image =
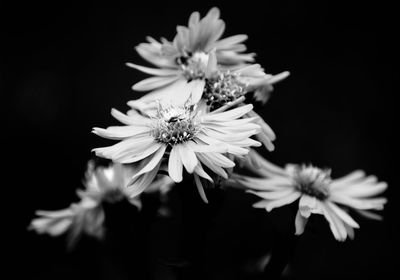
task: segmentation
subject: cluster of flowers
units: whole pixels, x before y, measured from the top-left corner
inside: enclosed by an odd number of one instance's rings
[[[169,188],[187,178],[193,181],[201,198],[208,204],[206,189],[214,186],[237,187],[244,189],[260,198],[254,207],[263,208],[267,211],[299,201],[295,220],[296,234],[302,234],[311,214],[324,215],[335,238],[341,241],[354,236],[354,229],[360,226],[348,213],[352,209],[367,217],[379,219],[379,215],[370,210],[382,210],[387,199],[377,196],[387,188],[386,183],[380,182],[373,176],[367,176],[360,170],[338,179],[332,179],[330,170],[324,170],[308,165],[289,164],[284,168],[274,165],[261,156],[254,148],[263,146],[271,152],[274,148],[275,134],[268,124],[253,110],[252,102],[266,103],[275,83],[285,79],[290,73],[284,72],[275,75],[267,74],[259,64],[254,64],[254,53],[245,53],[247,47],[242,43],[247,39],[247,35],[237,35],[221,39],[225,26],[217,8],[213,8],[202,19],[197,11],[191,14],[187,26],[178,26],[176,35],[172,41],[162,38],[158,41],[150,37],[136,47],[137,54],[156,67],[146,67],[131,63],[126,65],[152,76],[133,85],[133,90],[147,93],[143,97],[127,102],[130,109],[125,113],[112,109],[111,114],[124,125],[93,129],[93,133],[102,137],[120,141],[112,146],[93,149],[96,155],[113,161],[109,167],[95,167],[90,162],[85,182],[86,189],[78,193],[81,201],[62,211],[37,211],[38,217],[32,221],[31,227],[38,232],[54,235],[69,232],[72,241],[82,233],[98,237],[103,237],[104,213],[101,206],[103,201],[115,202],[125,198],[140,208],[140,196],[143,192]],[[250,171],[255,176],[244,175],[234,166]]]

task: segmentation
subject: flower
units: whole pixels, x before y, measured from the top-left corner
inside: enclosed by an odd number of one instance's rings
[[[214,65],[210,64],[209,69],[206,74],[206,82],[203,97],[210,107],[210,111],[217,109],[226,104],[240,98],[250,92],[254,92],[254,98],[259,101],[265,104],[268,99],[270,92],[273,90],[272,85],[284,79],[289,76],[289,72],[285,71],[276,75],[266,74],[263,68],[258,64],[245,65],[232,70],[228,70],[219,68],[216,63],[216,60],[212,60]]]
[[[273,90],[272,85],[286,78],[290,73],[286,71],[274,76],[269,74],[265,74],[264,71],[259,64],[255,64],[249,65],[232,70],[222,70],[217,67],[214,59],[214,65],[209,66],[203,98],[208,106],[210,111],[218,110],[222,106],[230,104],[238,104],[238,106],[244,105],[244,96],[250,92],[254,92],[254,98],[265,104],[271,91]],[[271,151],[275,149],[272,142],[276,138],[275,134],[268,124],[254,111],[252,110],[243,117],[248,118],[252,118],[261,128],[260,132],[255,136],[257,140],[263,143],[266,148]]]
[[[259,161],[261,169],[257,172],[264,176],[261,178],[253,178],[248,176],[236,175],[234,180],[243,186],[251,190],[248,191],[263,199],[253,205],[256,208],[264,208],[268,211],[284,205],[290,204],[299,199],[299,208],[295,217],[296,235],[302,234],[309,218],[311,214],[320,214],[325,217],[335,238],[340,241],[346,240],[347,236],[354,238],[354,228],[359,228],[358,223],[346,212],[347,208],[363,211],[368,210],[382,210],[387,198],[374,196],[381,193],[387,188],[387,184],[383,182],[378,182],[375,176],[365,176],[364,172],[359,170],[351,173],[341,178],[335,179],[331,179],[331,170],[324,170],[308,165],[303,165],[289,164],[283,169],[265,160]]]
[[[113,126],[106,129],[94,128],[93,132],[102,137],[122,141],[112,146],[93,149],[97,155],[121,163],[131,163],[138,162],[142,168],[133,176],[129,185],[132,186],[129,196],[134,197],[147,188],[148,184],[137,181],[152,182],[148,178],[156,175],[164,158],[168,160],[168,173],[174,182],[182,182],[183,165],[188,173],[193,174],[199,192],[203,200],[207,202],[200,177],[212,182],[214,181],[203,168],[203,164],[210,170],[224,178],[228,177],[224,168],[232,168],[235,164],[223,154],[227,153],[238,156],[242,156],[248,153],[247,147],[262,145],[249,137],[259,132],[258,124],[251,123],[252,119],[238,119],[253,109],[251,104],[230,110],[222,110],[217,113],[205,113],[201,110],[197,110],[197,106],[188,102],[183,106],[179,107],[170,105],[166,106],[159,103],[155,114],[144,114],[140,109],[132,110],[126,115],[114,109],[111,112],[114,117],[126,125],[124,126]]]
[[[280,81],[288,76],[289,72],[286,71],[274,76],[269,74],[265,74],[264,71],[259,64],[248,65],[232,70],[223,70],[217,66],[215,52],[211,52],[207,67],[205,74],[205,85],[203,91],[196,91],[193,99],[193,93],[187,88],[172,87],[163,90],[155,91],[137,100],[133,100],[127,103],[134,109],[140,108],[145,111],[155,111],[157,108],[155,100],[162,102],[169,102],[173,104],[182,104],[182,102],[186,102],[189,97],[195,102],[203,101],[208,105],[202,109],[208,112],[216,110],[226,105],[230,107],[244,105],[244,96],[250,92],[254,92],[255,99],[265,102],[267,100],[273,84]],[[261,127],[260,132],[256,135],[256,139],[263,143],[268,150],[272,151],[274,148],[272,141],[276,138],[275,134],[268,124],[254,111],[251,111],[243,117],[250,118]]]
[[[83,233],[98,239],[102,239],[105,231],[103,224],[105,219],[105,215],[103,209],[94,201],[86,198],[78,203],[74,203],[65,209],[53,211],[46,211],[40,210],[36,211],[36,215],[40,217],[32,219],[29,229],[34,230],[40,234],[48,234],[51,236],[58,236],[65,233],[68,233],[67,239],[69,247],[73,247],[80,238]]]
[[[102,202],[115,203],[127,198],[132,205],[135,205],[139,210],[141,207],[141,200],[137,197],[133,198],[129,197],[126,188],[128,182],[135,172],[135,168],[115,163],[112,164],[108,167],[99,167],[95,168],[93,161],[89,161],[84,182],[85,189],[76,191],[81,200],[79,202],[71,204],[68,208],[54,211],[36,211],[37,218],[33,219],[29,228],[40,234],[46,233],[52,236],[56,236],[67,233],[69,247],[74,246],[83,233],[101,240],[104,236],[105,230],[104,225],[105,215]],[[171,181],[168,177],[164,176],[153,182],[152,187],[171,186]]]
[[[177,26],[177,34],[172,43],[163,38],[160,42],[148,36],[148,43],[143,43],[136,47],[137,52],[146,60],[160,68],[153,68],[141,66],[131,63],[127,63],[128,66],[143,72],[154,76],[141,81],[134,85],[133,89],[137,91],[151,91],[155,90],[154,94],[159,96],[160,92],[169,91],[191,93],[195,103],[199,100],[203,91],[205,83],[204,79],[205,77],[210,58],[210,53],[214,52],[216,61],[223,67],[233,67],[244,63],[253,61],[254,54],[242,54],[246,49],[245,45],[241,43],[247,39],[247,35],[236,35],[220,40],[225,28],[225,23],[219,17],[220,13],[217,8],[212,8],[202,20],[198,12],[192,13],[189,20],[188,27],[182,26]]]

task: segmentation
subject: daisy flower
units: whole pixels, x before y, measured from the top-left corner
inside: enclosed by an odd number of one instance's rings
[[[202,92],[197,92],[193,102],[201,100],[208,105],[202,109],[208,112],[217,111],[222,107],[226,105],[231,107],[245,105],[243,102],[247,93],[254,92],[255,99],[263,103],[267,100],[273,84],[285,79],[290,73],[286,71],[274,76],[265,73],[259,64],[256,64],[240,67],[235,70],[223,70],[217,66],[217,60],[214,52],[211,52],[207,67],[205,73],[205,85]],[[178,104],[186,101],[190,97],[194,95],[186,88],[171,88],[153,92],[137,100],[133,100],[127,103],[135,110],[139,108],[145,111],[154,111],[157,109],[155,99],[161,102],[170,102],[174,104]],[[252,110],[243,117],[250,118],[261,127],[260,131],[255,137],[270,151],[274,149],[273,141],[276,137],[273,131],[270,127],[257,113]]]
[[[235,70],[224,70],[218,69],[215,58],[210,64],[208,68],[205,88],[202,97],[208,106],[210,111],[218,111],[220,107],[231,104],[236,104],[240,106],[244,105],[245,95],[250,92],[254,92],[254,98],[264,104],[267,100],[271,91],[273,90],[272,85],[286,78],[290,73],[286,71],[274,76],[269,74],[265,74],[263,68],[258,64],[254,64],[240,67]],[[260,132],[255,136],[257,140],[263,143],[268,150],[272,151],[274,148],[272,141],[276,138],[275,134],[268,124],[253,110],[245,114],[244,118],[252,118],[261,128]]]
[[[205,85],[206,70],[209,63],[211,53],[214,52],[216,61],[221,68],[226,69],[233,68],[248,62],[252,62],[254,54],[242,54],[246,49],[245,45],[241,43],[248,38],[246,35],[237,35],[219,40],[223,33],[225,26],[224,22],[219,18],[219,10],[213,7],[204,18],[200,20],[200,16],[198,12],[194,12],[190,17],[188,27],[182,26],[178,26],[177,33],[172,43],[163,38],[161,43],[152,38],[148,38],[149,42],[140,44],[136,49],[141,56],[146,60],[160,68],[151,68],[138,65],[131,63],[127,63],[128,66],[143,72],[154,76],[141,81],[134,85],[133,89],[137,91],[152,91],[150,95],[162,95],[161,93],[173,91],[178,92],[187,93],[186,98],[177,97],[177,101],[186,100],[189,94],[192,94],[193,101],[196,103],[200,98]]]
[[[125,187],[136,170],[130,166],[124,166],[120,164],[113,164],[109,167],[94,167],[94,163],[90,160],[85,176],[84,182],[85,190],[78,190],[77,194],[81,199],[79,202],[71,204],[68,208],[54,211],[35,211],[38,217],[32,220],[29,228],[40,234],[46,233],[52,236],[56,236],[67,233],[68,243],[70,247],[76,244],[82,234],[85,234],[101,240],[104,236],[105,230],[104,225],[105,215],[102,202],[115,203],[127,198],[132,205],[135,205],[139,210],[141,207],[141,202],[138,197],[132,198],[128,195]],[[153,182],[152,187],[166,186],[170,186],[172,182],[167,176],[162,176],[161,178]]]
[[[159,103],[158,108],[155,114],[141,114],[139,110],[132,110],[126,115],[114,109],[111,114],[125,125],[123,126],[113,126],[106,129],[94,128],[93,132],[99,136],[121,141],[113,146],[94,149],[96,155],[122,163],[131,163],[138,162],[142,168],[132,177],[130,184],[130,196],[134,197],[146,189],[149,184],[136,182],[139,180],[148,181],[147,177],[154,177],[157,173],[164,158],[167,160],[168,173],[174,182],[181,182],[183,178],[183,166],[189,174],[193,174],[199,192],[204,201],[207,201],[200,178],[213,182],[209,174],[203,169],[203,165],[213,172],[225,178],[229,177],[224,169],[234,167],[234,163],[223,154],[227,153],[238,156],[242,156],[248,153],[248,147],[262,145],[249,137],[258,133],[259,127],[248,119],[238,119],[252,110],[253,106],[249,105],[230,110],[221,110],[217,113],[207,113],[197,110],[197,106],[188,102],[183,106],[179,107],[170,105],[166,106]]]
[[[290,204],[299,199],[299,208],[295,218],[296,234],[302,234],[309,218],[311,214],[320,214],[325,217],[335,238],[340,241],[346,240],[347,236],[354,238],[354,228],[359,228],[358,223],[348,214],[347,209],[353,209],[362,211],[375,210],[382,210],[387,200],[382,197],[374,197],[387,189],[387,184],[383,182],[378,182],[376,177],[372,176],[366,176],[364,172],[359,170],[337,179],[331,179],[331,170],[323,170],[312,166],[289,164],[283,169],[265,160],[260,161],[262,166],[259,174],[263,174],[264,178],[255,178],[239,175],[234,176],[237,182],[250,190],[248,191],[263,199],[253,205],[256,208],[264,208],[268,211],[284,205]]]

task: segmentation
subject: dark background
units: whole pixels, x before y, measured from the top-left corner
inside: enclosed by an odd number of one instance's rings
[[[104,127],[116,123],[109,114],[111,107],[127,110],[126,102],[139,96],[129,88],[146,75],[125,66],[124,62],[145,63],[134,51],[134,46],[144,41],[145,36],[173,38],[176,24],[186,24],[191,11],[198,10],[203,15],[213,6],[218,6],[227,25],[225,36],[244,33],[249,35],[248,50],[257,53],[257,60],[269,74],[289,70],[292,76],[276,86],[272,98],[261,113],[277,134],[276,151],[265,155],[276,164],[311,162],[320,167],[333,167],[333,177],[341,176],[355,169],[362,169],[389,183],[390,187],[386,194],[389,199],[382,222],[366,221],[356,216],[361,225],[354,241],[342,243],[336,242],[323,221],[314,223],[299,240],[291,265],[290,276],[294,279],[335,279],[339,278],[375,279],[387,277],[397,269],[398,203],[397,163],[393,158],[399,147],[394,142],[397,126],[395,111],[395,78],[399,72],[394,66],[394,38],[397,34],[393,9],[382,2],[352,4],[329,1],[265,1],[261,4],[242,2],[211,3],[194,1],[183,4],[135,3],[120,5],[89,3],[79,5],[39,3],[32,4],[1,4],[1,27],[0,88],[5,124],[2,129],[3,149],[3,205],[6,209],[3,213],[2,231],[7,235],[3,240],[8,268],[15,274],[26,273],[32,279],[140,279],[137,274],[146,273],[146,263],[150,262],[150,270],[169,279],[170,270],[185,270],[188,274],[181,279],[196,279],[197,271],[188,269],[175,247],[180,246],[191,253],[210,279],[264,279],[242,272],[271,247],[284,247],[285,234],[271,234],[266,212],[250,208],[254,197],[230,190],[217,200],[220,206],[200,211],[203,206],[187,191],[182,192],[195,202],[190,204],[181,199],[178,211],[186,222],[172,221],[173,225],[146,218],[152,216],[151,208],[144,217],[129,218],[124,207],[112,210],[119,223],[108,225],[116,230],[104,246],[85,238],[74,252],[66,252],[64,238],[53,239],[26,231],[36,209],[61,209],[76,200],[75,191],[79,187],[91,149],[111,143],[89,133],[93,126]],[[162,254],[178,258],[167,272],[155,260]],[[278,210],[271,219],[285,225],[293,222]],[[197,221],[200,231],[193,231]],[[179,189],[174,199],[179,199]],[[205,221],[211,217],[212,223]]]

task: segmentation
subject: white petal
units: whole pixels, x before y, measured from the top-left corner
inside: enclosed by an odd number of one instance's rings
[[[332,182],[332,186],[335,185],[345,185],[350,183],[354,183],[354,181],[357,181],[365,177],[365,172],[361,170],[357,170],[343,177],[336,179]]]
[[[236,35],[224,38],[224,39],[217,41],[215,45],[218,50],[221,50],[230,49],[232,45],[234,45],[242,42],[246,40],[247,40],[248,36],[244,34],[238,34],[240,35]]]
[[[156,168],[156,166],[159,166],[160,161],[161,161],[166,149],[166,147],[167,146],[163,145],[158,149],[158,151],[154,153],[151,157],[149,157],[145,160],[143,164],[144,166],[139,172],[134,175],[131,181],[132,182],[138,177],[141,175],[151,171],[152,170]],[[131,183],[128,184],[131,185]]]
[[[189,27],[193,27],[195,25],[199,23],[200,16],[199,12],[195,11],[197,12],[193,12],[190,16],[188,24]]]
[[[286,188],[284,187],[280,189],[273,191],[258,191],[248,190],[249,193],[252,193],[264,199],[269,200],[273,200],[280,199],[287,196],[291,195],[294,191],[295,192],[297,191],[292,188]]]
[[[321,207],[323,211],[323,214],[327,220],[329,224],[331,230],[335,238],[339,241],[345,241],[347,236],[347,231],[342,220],[340,220],[334,212],[323,203],[321,203]]]
[[[306,195],[302,195],[299,202],[299,210],[303,217],[308,218],[309,218],[312,212],[313,214],[315,209],[316,211],[317,207],[317,199],[314,197],[313,197]]]
[[[250,104],[246,104],[248,105],[241,106],[237,108],[233,109],[220,113],[213,114],[209,114],[205,116],[203,116],[203,120],[206,121],[230,121],[241,117],[252,110],[254,105]]]
[[[127,190],[128,195],[132,198],[136,197],[139,195],[149,187],[154,180],[160,167],[161,161],[159,161],[157,165],[150,171],[134,177],[134,178],[130,183]]]
[[[159,69],[155,68],[151,68],[138,65],[131,63],[126,63],[127,66],[138,70],[145,73],[156,76],[175,76],[179,73],[177,69],[167,69],[163,68]]]
[[[214,72],[218,71],[217,64],[217,59],[215,51],[215,49],[213,49],[209,54],[209,56],[206,70],[205,74],[207,78],[213,77],[212,76]]]
[[[168,169],[169,175],[175,182],[181,182],[183,178],[182,177],[183,168],[180,155],[177,146],[172,147],[169,157],[168,165]]]
[[[302,215],[301,215],[300,211],[297,211],[295,221],[295,229],[296,229],[295,233],[296,235],[300,235],[303,234],[305,227],[308,221],[309,220]]]
[[[205,172],[200,163],[196,166],[196,167],[194,171],[194,173],[201,177],[206,179],[213,183],[214,183],[213,179]]]
[[[210,158],[206,156],[209,153],[198,153],[197,156],[199,161],[203,163],[205,165],[215,173],[226,179],[228,179],[228,176],[225,170],[221,167],[215,164]]]
[[[94,127],[92,132],[104,138],[118,140],[138,135],[143,134],[147,134],[151,131],[151,127],[129,125],[131,126],[111,126],[106,129]]]
[[[328,207],[334,211],[340,219],[342,219],[345,223],[354,228],[359,228],[359,226],[357,222],[343,210],[341,209],[336,205],[335,204],[328,201],[326,203],[327,207]]]
[[[261,208],[258,206],[261,206],[267,210],[269,212],[273,210],[275,208],[290,204],[296,200],[300,197],[300,194],[297,192],[293,192],[292,194],[287,196],[280,199],[274,200],[264,200],[252,206],[259,208]]]
[[[187,144],[194,152],[207,153],[225,153],[229,150],[225,147],[224,147],[222,143],[219,145],[211,145],[197,144],[191,141],[189,142],[187,142]]]
[[[179,152],[181,160],[186,169],[188,173],[193,173],[194,170],[198,163],[197,157],[196,156],[194,152],[190,147],[190,146],[186,144],[182,144],[176,146]]]
[[[203,94],[205,84],[205,80],[196,79],[188,83],[188,86],[190,93],[192,103],[195,104],[199,102]]]
[[[206,153],[202,155],[204,156],[211,160],[212,162],[221,167],[227,168],[231,168],[235,166],[235,163],[226,157],[221,154],[217,153]]]
[[[147,78],[139,82],[132,86],[132,89],[138,91],[148,91],[163,87],[173,83],[174,82],[179,79],[179,76],[169,76],[167,77],[155,77]]]
[[[135,156],[125,155],[122,157],[117,157],[113,159],[116,161],[122,163],[133,163],[143,159],[151,155],[160,149],[160,147],[164,144],[156,143],[158,142],[153,142],[149,147],[144,150],[139,154]]]
[[[198,190],[200,196],[206,204],[207,202],[208,204],[208,201],[206,195],[204,191],[203,184],[202,186],[201,180],[197,174],[194,174],[195,183]]]

